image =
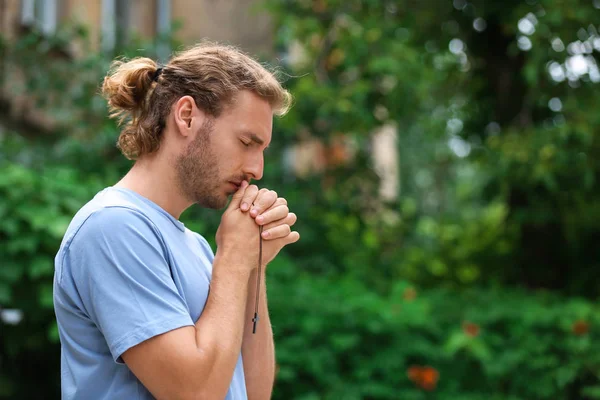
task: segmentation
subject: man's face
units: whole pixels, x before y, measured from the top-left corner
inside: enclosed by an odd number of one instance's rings
[[[238,94],[234,103],[223,111],[219,118],[208,120],[198,131],[195,138],[176,160],[176,168],[179,186],[186,197],[204,207],[218,209],[225,207],[229,196],[235,193],[243,180],[258,180],[262,178],[264,164],[263,153],[271,140],[272,122],[273,115],[270,104],[251,92],[243,91]]]

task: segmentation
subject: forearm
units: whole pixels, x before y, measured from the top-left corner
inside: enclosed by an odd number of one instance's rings
[[[244,268],[235,269],[227,260],[216,257],[213,266],[213,273],[210,287],[210,291],[204,311],[196,324],[196,342],[199,352],[204,356],[211,368],[203,391],[207,398],[224,398],[230,385],[241,349],[244,331],[246,295],[248,288],[249,274],[242,272]]]
[[[275,375],[275,354],[272,329],[269,316],[267,303],[265,274],[263,268],[261,275],[260,293],[258,314],[259,318],[256,328],[256,333],[253,334],[253,326],[252,317],[254,316],[256,299],[256,280],[259,270],[254,270],[250,276],[248,283],[248,291],[242,348],[242,353],[247,391],[249,400],[263,400],[270,399],[273,387]]]

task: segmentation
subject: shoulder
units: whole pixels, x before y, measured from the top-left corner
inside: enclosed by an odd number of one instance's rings
[[[137,209],[122,205],[108,205],[85,211],[73,221],[73,226],[69,228],[67,240],[62,244],[60,252],[64,254],[69,253],[85,253],[89,257],[104,252],[118,252],[118,249],[135,249],[142,250],[152,248],[164,250],[164,241],[160,231],[148,215]]]
[[[93,209],[86,213],[76,228],[77,232],[74,232],[75,236],[90,235],[97,233],[116,235],[124,233],[129,229],[159,232],[156,225],[147,214],[138,209],[124,205],[108,205]]]
[[[151,227],[155,226],[141,204],[135,202],[130,198],[119,192],[110,188],[106,188],[98,193],[74,215],[65,233],[61,247],[68,247],[74,238],[87,234],[92,234],[101,230],[112,229],[117,233],[117,228],[121,227],[142,225],[147,225]]]
[[[138,210],[120,206],[108,206],[92,210],[72,233],[70,239],[61,246],[55,261],[58,282],[62,282],[64,273],[81,278],[90,275],[106,275],[110,268],[125,271],[129,273],[146,268],[157,268],[166,263],[167,248],[160,232],[149,218]]]
[[[91,231],[98,230],[102,230],[114,233],[122,232],[123,229],[134,227],[154,230],[158,230],[155,224],[148,215],[138,209],[122,205],[109,205],[96,209],[90,213],[82,225]]]
[[[163,240],[159,229],[149,216],[137,209],[119,205],[120,206],[107,206],[97,209],[90,213],[76,233],[73,240],[75,243],[90,242],[94,245],[103,246],[111,245],[122,246],[135,246],[141,243],[155,247],[162,245]]]

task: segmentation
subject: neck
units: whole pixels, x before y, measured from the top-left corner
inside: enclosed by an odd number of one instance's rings
[[[182,213],[194,203],[185,198],[177,184],[176,175],[172,162],[170,162],[167,156],[159,152],[158,154],[149,155],[137,160],[129,172],[114,186],[128,189],[137,193],[155,203],[177,219],[179,219]]]

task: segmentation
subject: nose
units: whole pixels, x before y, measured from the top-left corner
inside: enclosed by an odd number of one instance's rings
[[[244,173],[248,176],[255,180],[260,180],[263,175],[264,164],[264,160],[262,152],[257,156],[249,157],[246,163]]]

